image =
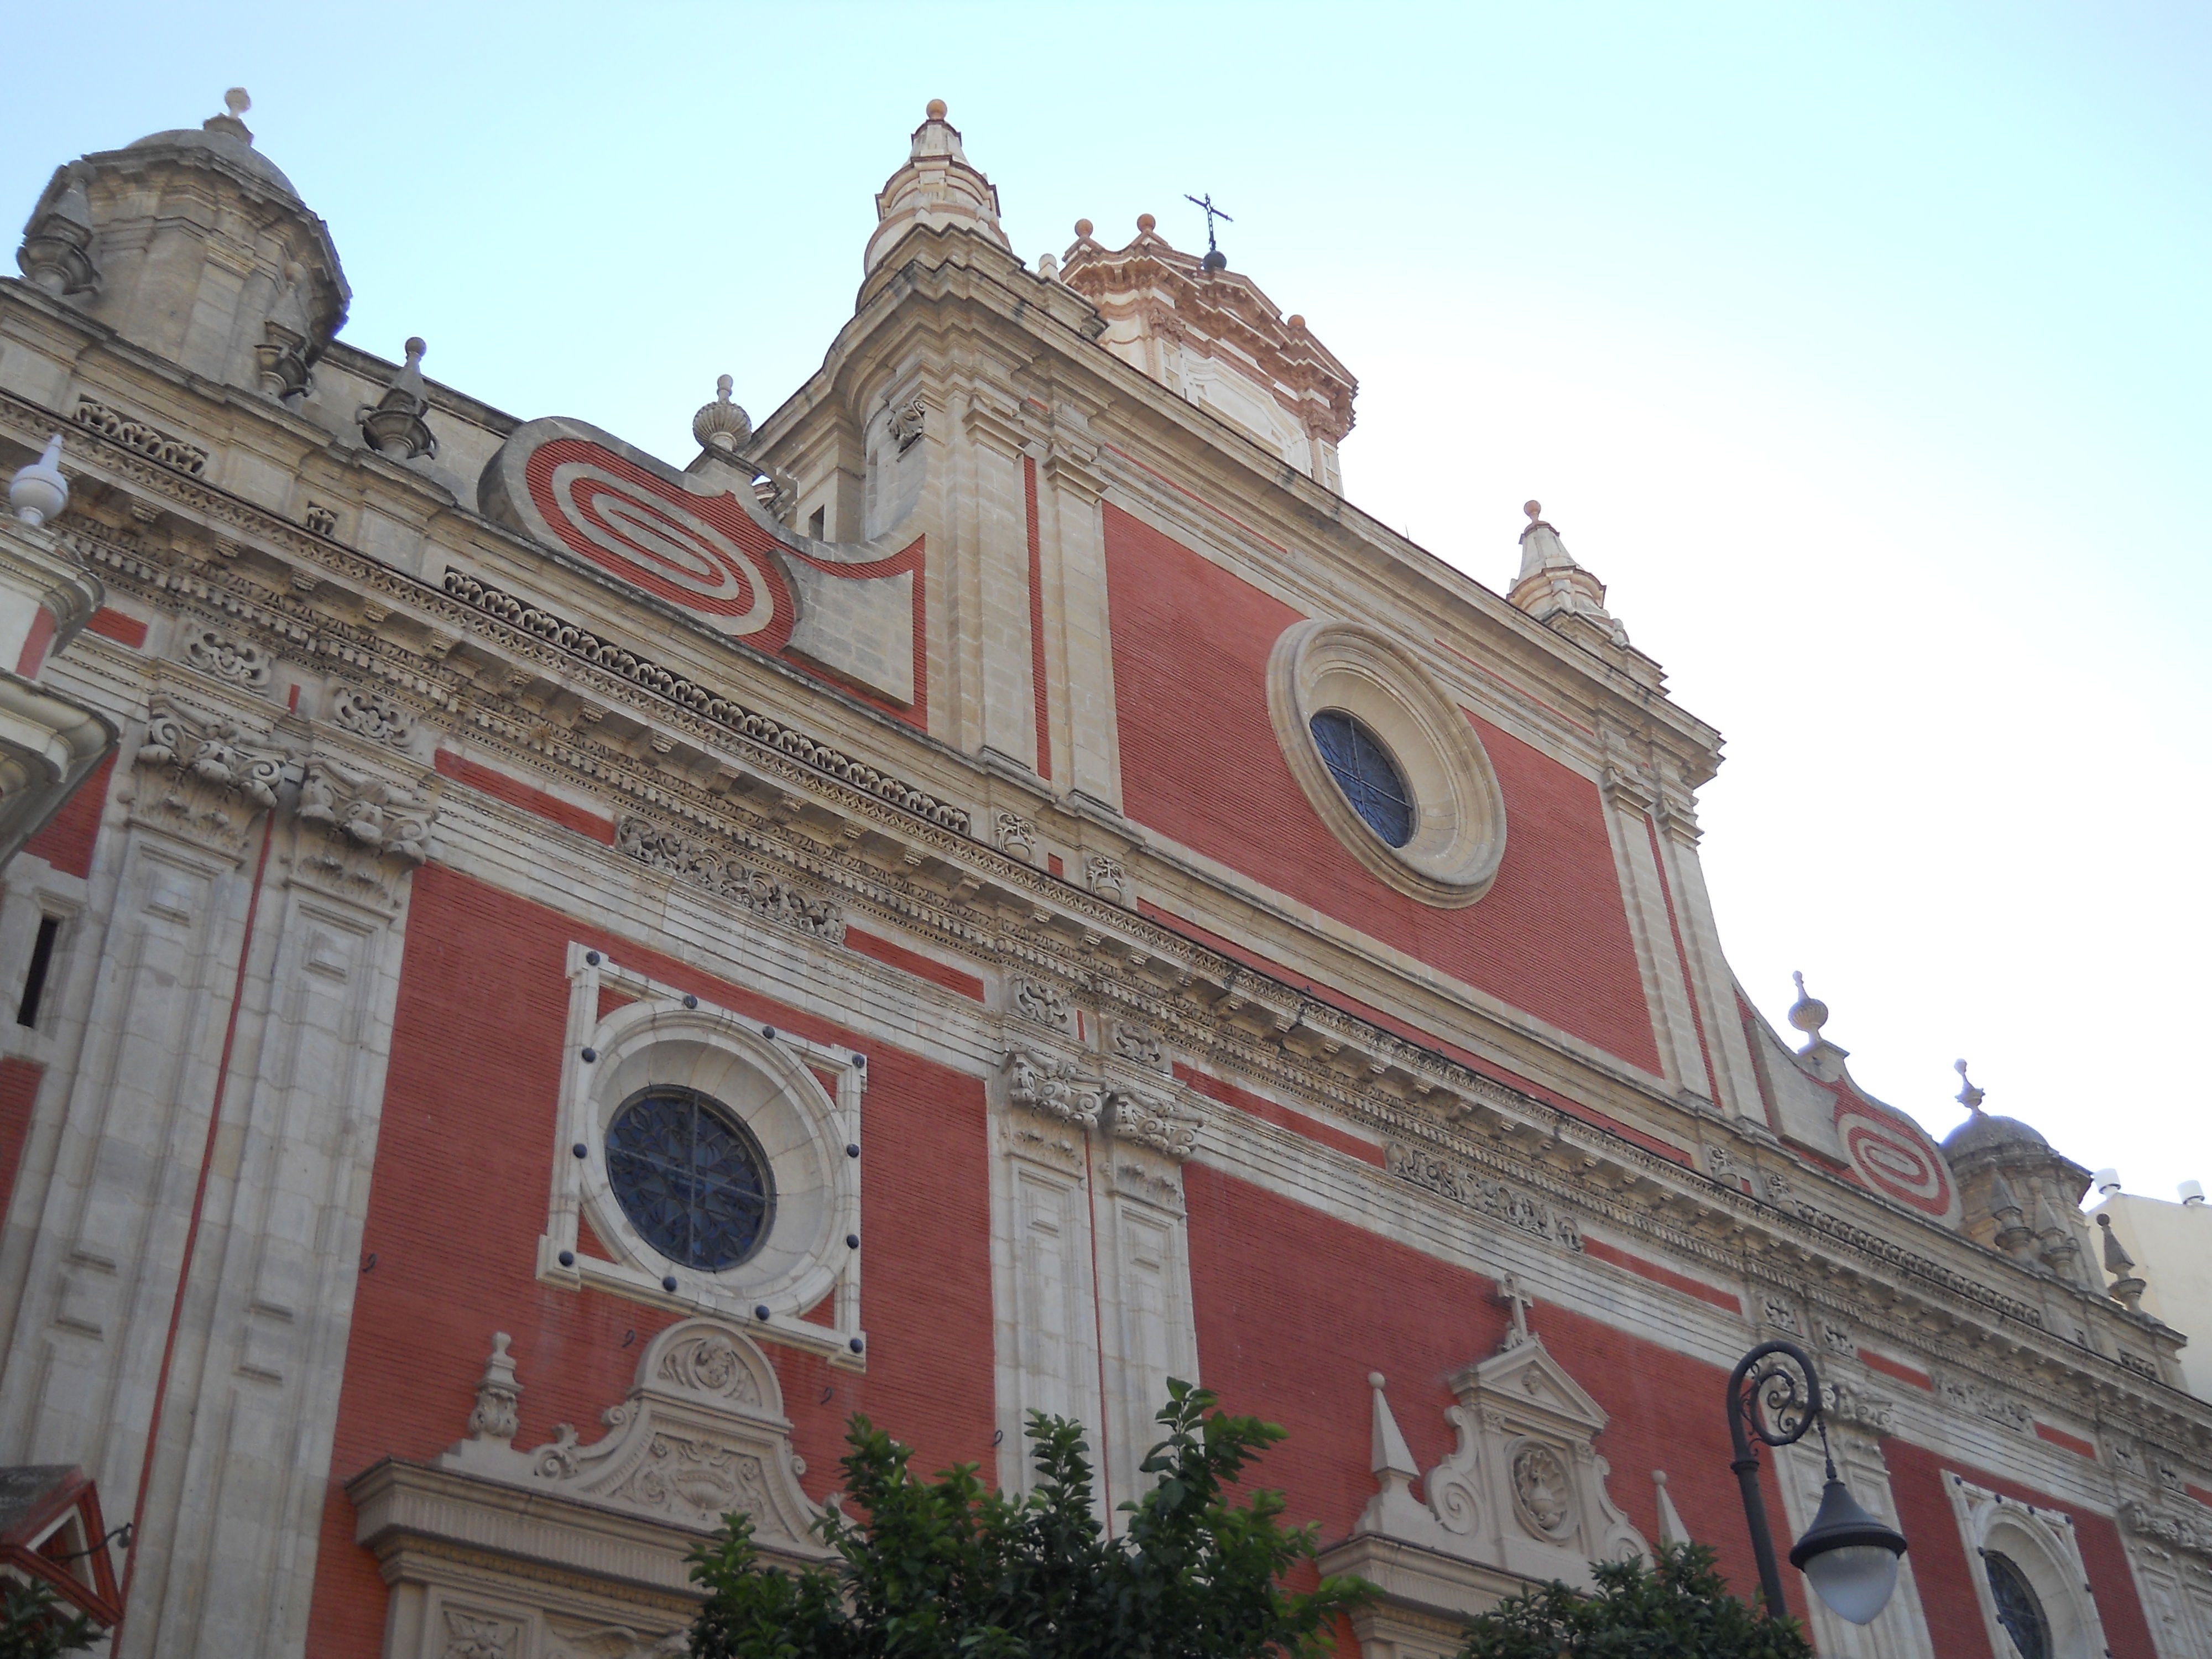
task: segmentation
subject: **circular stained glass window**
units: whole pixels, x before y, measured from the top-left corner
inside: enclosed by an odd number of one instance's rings
[[[1366,726],[1346,712],[1333,709],[1314,714],[1310,724],[1314,740],[1335,782],[1362,819],[1391,848],[1403,847],[1411,839],[1414,813],[1409,793],[1390,753]]]
[[[1984,1552],[1985,1570],[2000,1621],[2023,1659],[2051,1659],[2051,1642],[2050,1626],[2038,1597],[2018,1566],[2007,1557],[1992,1550]]]
[[[773,1218],[775,1194],[769,1164],[756,1138],[722,1104],[693,1089],[662,1085],[645,1090],[625,1102],[614,1115],[606,1133],[607,1167],[611,1187],[623,1212],[646,1242],[670,1260],[696,1269],[715,1272],[740,1264],[765,1241]]]

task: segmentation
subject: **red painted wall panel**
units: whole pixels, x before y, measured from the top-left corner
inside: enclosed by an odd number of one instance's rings
[[[0,1217],[4,1217],[12,1200],[14,1184],[45,1069],[42,1064],[11,1057],[0,1060]]]
[[[362,1249],[377,1265],[362,1276],[339,1412],[315,1592],[310,1650],[330,1659],[372,1659],[380,1650],[386,1593],[371,1554],[353,1542],[354,1516],[342,1485],[382,1455],[431,1460],[461,1436],[494,1330],[509,1331],[523,1389],[520,1445],[540,1444],[565,1420],[595,1437],[599,1413],[629,1388],[641,1346],[673,1316],[610,1294],[545,1287],[534,1279],[535,1241],[543,1230],[567,1006],[565,948],[572,938],[593,944],[625,965],[812,1039],[860,1048],[871,1056],[863,1115],[863,1204],[869,1239],[862,1306],[871,1352],[865,1377],[769,1344],[815,1498],[836,1487],[846,1414],[865,1410],[915,1446],[921,1468],[990,1459],[994,1423],[988,1152],[981,1083],[869,1041],[487,885],[433,865],[416,875],[386,1100]]]
[[[1266,666],[1275,640],[1299,613],[1110,505],[1103,509],[1124,807],[1137,821],[1638,1066],[1656,1073],[1660,1061],[1595,784],[1485,721],[1474,720],[1506,799],[1509,842],[1504,860],[1492,890],[1474,907],[1448,911],[1425,906],[1373,878],[1338,842],[1308,804],[1280,754],[1267,707]]]
[[[1443,1381],[1455,1369],[1498,1352],[1509,1322],[1492,1279],[1458,1268],[1209,1168],[1186,1167],[1192,1279],[1202,1378],[1231,1407],[1284,1424],[1291,1436],[1261,1466],[1261,1482],[1287,1492],[1291,1520],[1320,1522],[1323,1546],[1343,1539],[1371,1493],[1370,1370],[1383,1372],[1394,1414],[1420,1468],[1429,1469],[1450,1451],[1455,1436],[1442,1413],[1456,1402]],[[1540,1301],[1529,1314],[1530,1328],[1611,1417],[1595,1447],[1612,1464],[1608,1491],[1649,1541],[1657,1536],[1654,1468],[1669,1474],[1668,1492],[1693,1536],[1718,1548],[1721,1569],[1739,1595],[1755,1592],[1757,1578],[1734,1476],[1723,1401],[1727,1373]],[[1765,1480],[1771,1512],[1783,1513],[1771,1470]],[[1796,1609],[1800,1586],[1787,1589]]]
[[[2117,1528],[2110,1516],[2064,1504],[2045,1493],[1904,1441],[1891,1438],[1882,1443],[1902,1529],[1909,1540],[1913,1569],[1935,1650],[1947,1659],[1990,1659],[1991,1646],[1979,1607],[1974,1579],[1982,1564],[1969,1559],[1945,1486],[1947,1470],[1962,1475],[1970,1482],[2021,1501],[2069,1514],[2112,1659],[2154,1659],[2155,1650]]]
[[[22,851],[46,860],[55,870],[82,878],[89,875],[116,756],[112,754],[101,763],[45,825],[25,842]]]

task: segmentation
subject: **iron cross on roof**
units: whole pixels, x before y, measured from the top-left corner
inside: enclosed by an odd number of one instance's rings
[[[1221,270],[1225,268],[1225,258],[1219,253],[1215,238],[1214,222],[1217,218],[1226,222],[1234,222],[1233,218],[1212,203],[1210,191],[1202,198],[1186,194],[1186,199],[1200,207],[1206,217],[1208,240],[1208,252],[1203,264],[1207,270]]]

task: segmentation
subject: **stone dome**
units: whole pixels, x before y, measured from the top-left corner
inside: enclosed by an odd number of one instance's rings
[[[131,152],[160,148],[201,151],[221,160],[253,180],[276,189],[295,203],[301,198],[288,177],[254,148],[250,140],[220,130],[180,129],[155,133],[134,141],[125,148]]]
[[[1974,1153],[2024,1151],[2049,1155],[2053,1152],[2045,1137],[2032,1127],[2011,1117],[1989,1115],[1976,1109],[1967,1121],[1952,1131],[1942,1142],[1942,1151],[1950,1160]]]

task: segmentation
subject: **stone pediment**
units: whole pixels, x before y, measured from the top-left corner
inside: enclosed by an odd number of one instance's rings
[[[1388,1540],[1518,1577],[1589,1587],[1593,1560],[1648,1556],[1649,1547],[1609,1495],[1609,1466],[1592,1444],[1607,1415],[1517,1317],[1505,1349],[1453,1374],[1448,1382],[1458,1402],[1444,1413],[1457,1434],[1454,1450],[1424,1476],[1417,1469],[1389,1407],[1381,1375],[1372,1375],[1374,1468],[1379,1488],[1355,1528],[1354,1540]],[[1492,1599],[1480,1574],[1463,1575],[1470,1613]],[[1418,1476],[1423,1489],[1418,1498],[1411,1488]]]
[[[702,1317],[678,1321],[647,1344],[629,1395],[601,1413],[607,1434],[584,1444],[571,1425],[558,1425],[554,1441],[526,1451],[514,1446],[520,1389],[504,1333],[496,1334],[466,1437],[441,1456],[438,1467],[524,1489],[576,1500],[701,1532],[713,1532],[732,1512],[750,1516],[757,1540],[775,1554],[819,1558],[828,1553],[810,1529],[820,1512],[798,1484],[805,1468],[793,1451],[775,1372],[760,1350],[739,1330],[718,1320]]]

